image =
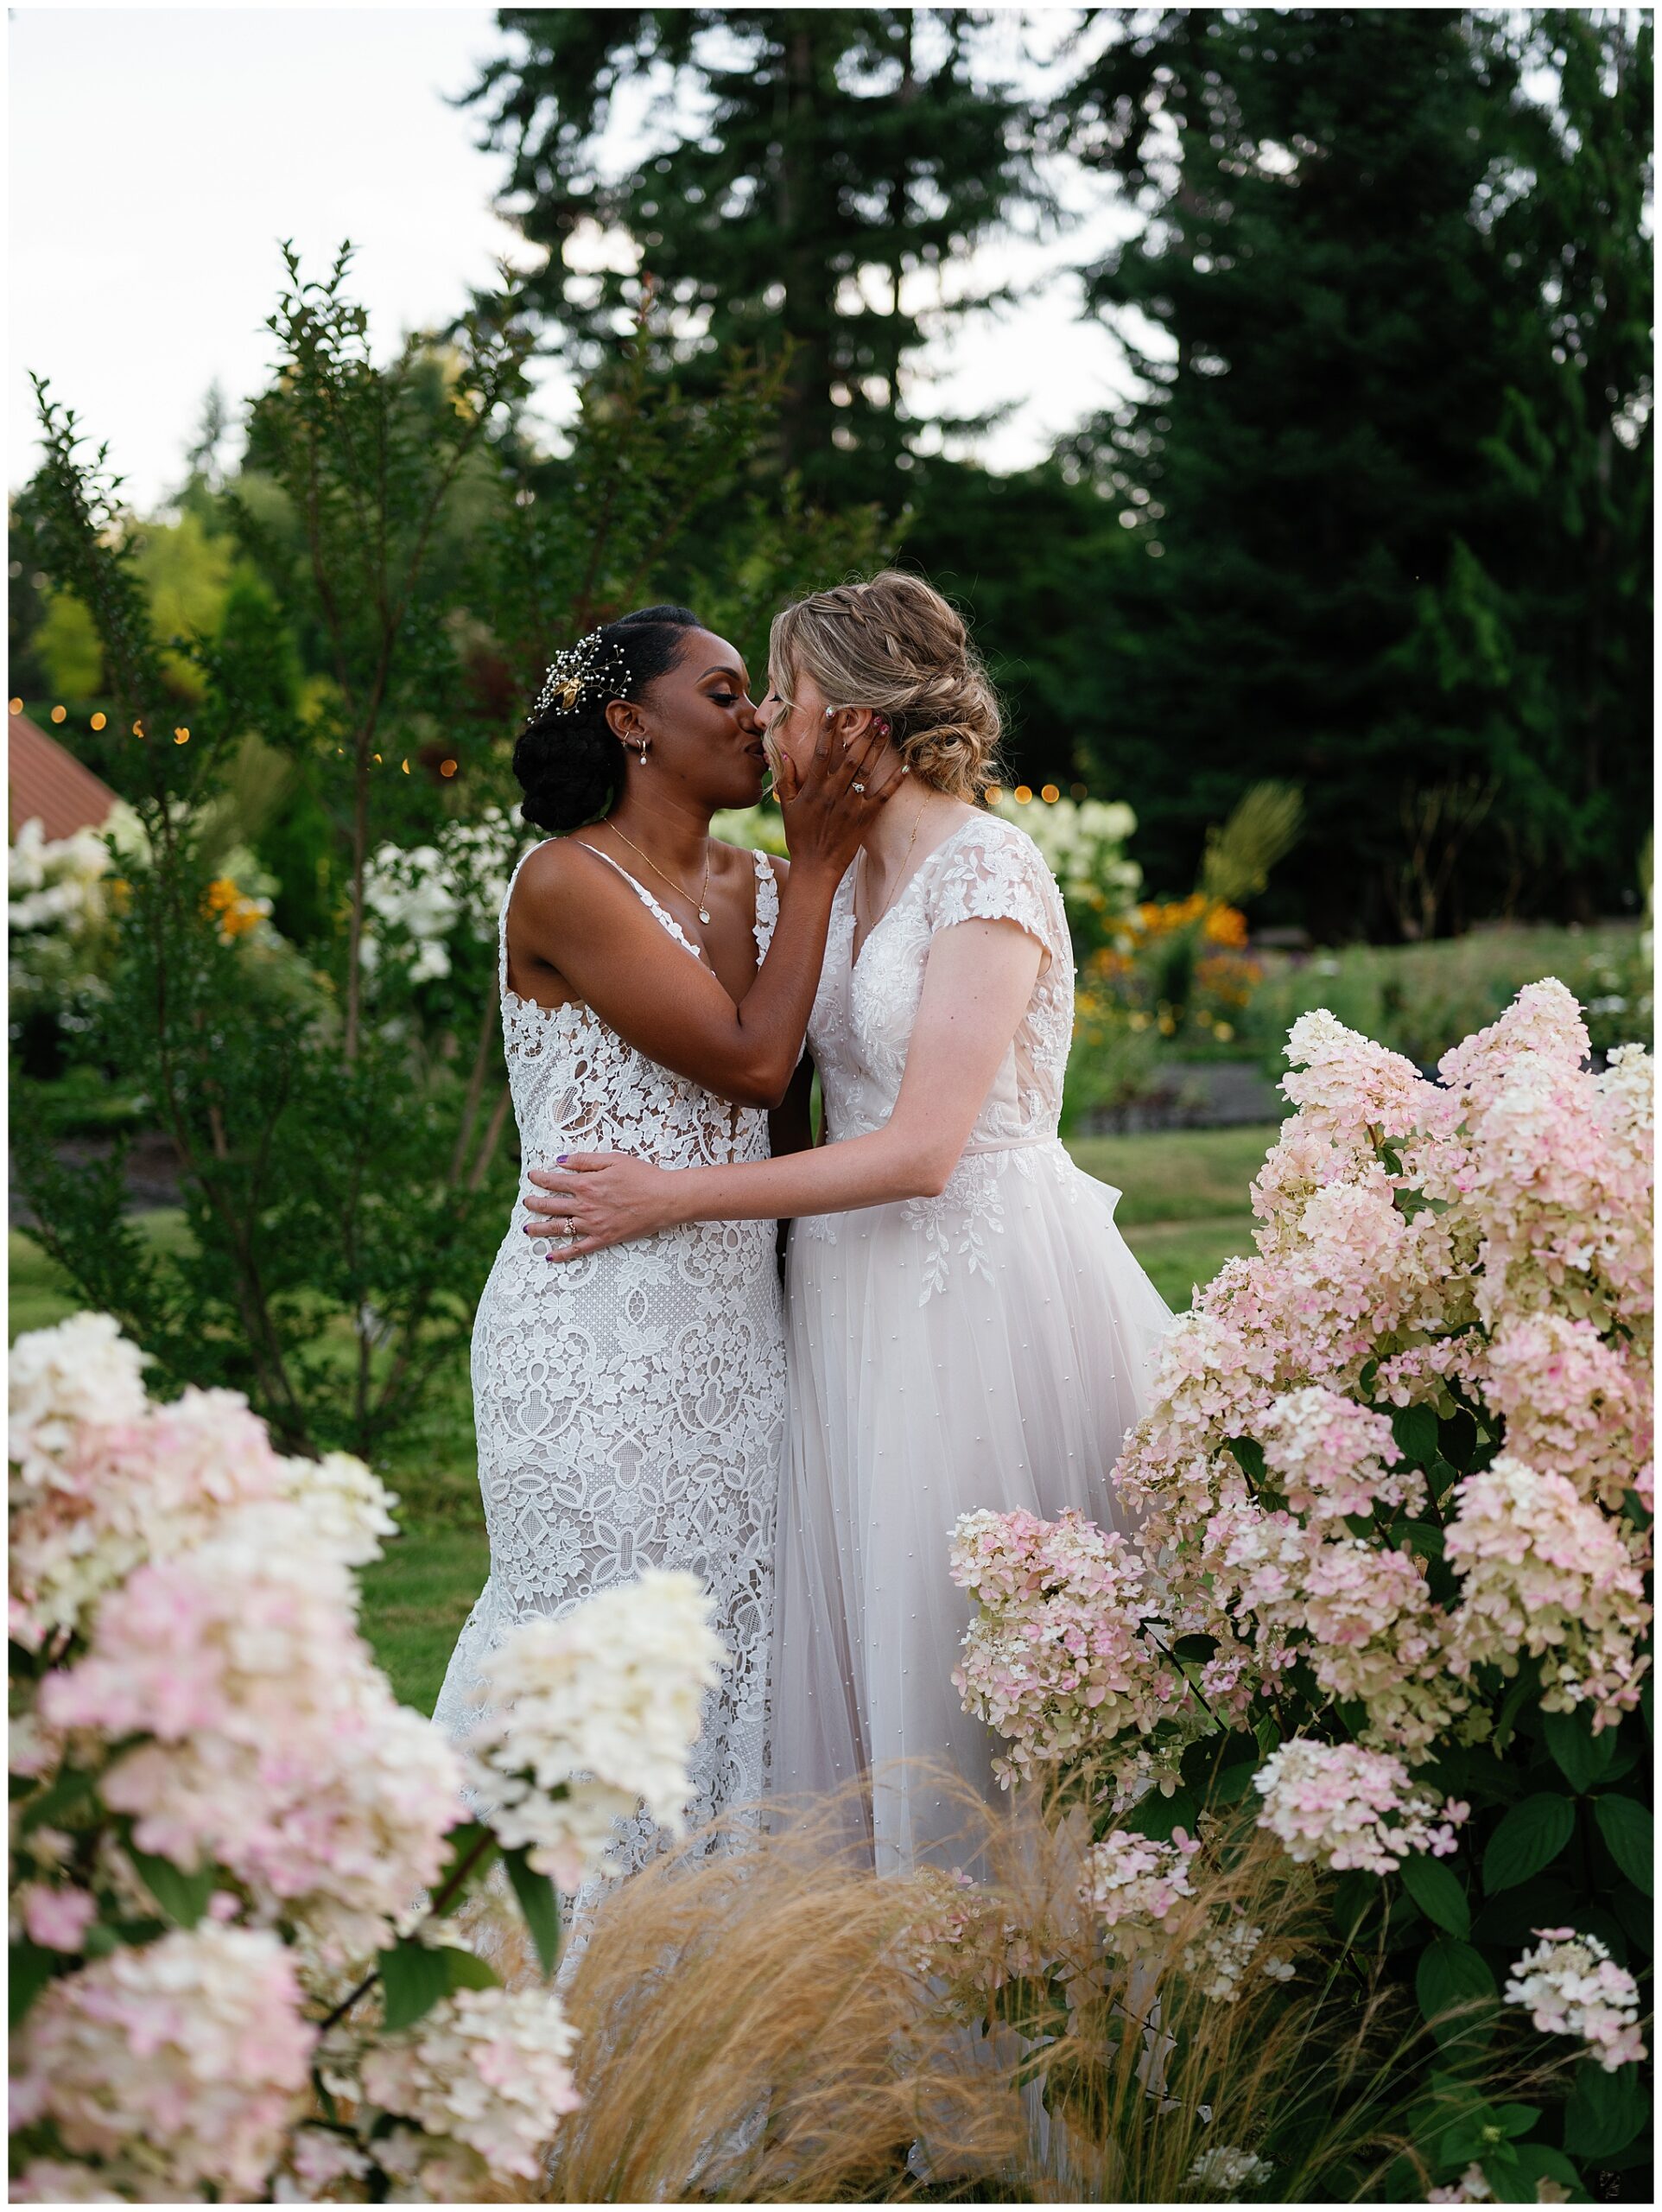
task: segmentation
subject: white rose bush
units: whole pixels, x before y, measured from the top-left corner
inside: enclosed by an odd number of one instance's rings
[[[378,1555],[396,1502],[358,1459],[284,1458],[237,1393],[190,1389],[168,1403],[146,1393],[143,1356],[105,1315],[86,1313],[19,1339],[11,1357],[10,1459],[12,2196],[19,2201],[494,2201],[526,2193],[576,2095],[574,2031],[550,1983],[561,1942],[558,1892],[594,1872],[617,1815],[645,1802],[667,1834],[679,1825],[702,1691],[720,1662],[703,1595],[689,1575],[647,1575],[569,1616],[512,1631],[492,1662],[497,1707],[460,1751],[395,1699],[358,1630],[355,1568]],[[498,1859],[528,1928],[544,1979],[512,1990],[455,1929],[454,1910]]]
[[[998,1732],[999,1778],[1089,1827],[1082,1897],[1108,1952],[1128,1957],[1189,1914],[1208,1877],[1274,1840],[1290,1879],[1320,1881],[1325,1919],[1301,1960],[1251,1965],[1296,1992],[1371,1961],[1420,2019],[1411,2141],[1394,2194],[1517,2200],[1613,2192],[1646,2151],[1651,1927],[1652,1088],[1648,1055],[1622,1046],[1595,1073],[1574,998],[1549,979],[1443,1058],[1437,1082],[1318,1011],[1293,1027],[1285,1090],[1295,1108],[1254,1184],[1257,1254],[1230,1261],[1169,1331],[1150,1407],[1116,1470],[1138,1535],[982,1512],[959,1522],[951,1568],[978,1605],[955,1675],[967,1707]],[[1246,2194],[1291,2157],[1272,2119],[1227,2155]],[[1483,2084],[1529,2075],[1528,2101],[1491,2101]]]
[[[406,847],[385,842],[367,864],[365,882],[365,925],[359,942],[359,960],[365,969],[409,988],[450,979],[456,968],[487,948],[494,961],[498,916],[517,860],[536,842],[498,805],[486,804],[475,818],[453,817],[441,823],[432,842]]]

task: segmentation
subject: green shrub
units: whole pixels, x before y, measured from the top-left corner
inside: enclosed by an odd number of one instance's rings
[[[1463,1037],[1494,1020],[1523,986],[1553,975],[1565,983],[1581,1003],[1595,1048],[1605,1052],[1621,1042],[1652,1042],[1652,1011],[1645,947],[1637,924],[1610,923],[1587,929],[1539,927],[1487,929],[1452,940],[1389,947],[1352,946],[1296,963],[1277,955],[1246,1008],[1240,1028],[1250,1048],[1279,1070],[1282,1046],[1293,1022],[1304,1013],[1325,1007],[1344,1023],[1427,1068]]]

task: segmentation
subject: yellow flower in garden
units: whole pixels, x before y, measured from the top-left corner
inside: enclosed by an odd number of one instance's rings
[[[232,878],[220,877],[211,880],[204,895],[204,911],[217,922],[221,941],[228,943],[257,928],[269,912],[269,902],[246,898]]]

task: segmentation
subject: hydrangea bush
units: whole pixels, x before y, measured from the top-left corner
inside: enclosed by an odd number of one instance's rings
[[[1523,990],[1500,1020],[1446,1053],[1436,1081],[1318,1011],[1293,1027],[1285,1089],[1296,1109],[1254,1183],[1257,1255],[1231,1261],[1170,1327],[1148,1414],[1128,1440],[1116,1475],[1138,1537],[984,1512],[958,1524],[952,1571],[979,1603],[957,1676],[967,1705],[1001,1734],[1000,1776],[1088,1806],[1094,1837],[1084,1894],[1120,1948],[1139,1920],[1154,1929],[1212,1854],[1234,1848],[1249,1821],[1331,1878],[1330,1972],[1351,1946],[1383,1957],[1429,2025],[1415,2145],[1441,2196],[1569,2191],[1641,2161],[1649,2107],[1642,2067],[1651,1947],[1652,1065],[1636,1046],[1589,1071],[1587,1033],[1570,993],[1551,979]],[[1537,2103],[1488,2107],[1473,2085],[1484,2066],[1545,2069]]]
[[[720,1654],[695,1577],[657,1573],[509,1637],[492,1664],[500,1704],[460,1751],[395,1699],[357,1629],[354,1568],[377,1555],[396,1502],[356,1459],[285,1459],[236,1393],[193,1389],[166,1403],[146,1394],[143,1356],[105,1315],[86,1313],[18,1340],[10,1361],[12,2196],[21,2201],[497,2201],[535,2181],[562,2114],[574,2108],[574,2031],[549,1986],[561,1933],[555,1878],[574,1889],[609,1840],[615,1816],[642,1802],[673,1833],[688,1793],[686,1759]],[[450,1916],[498,1859],[543,1967],[543,1984],[509,1991]]]

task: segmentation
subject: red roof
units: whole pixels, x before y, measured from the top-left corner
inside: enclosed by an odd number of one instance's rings
[[[44,731],[20,713],[9,715],[10,739],[8,767],[10,827],[12,836],[29,819],[40,818],[48,840],[59,841],[84,828],[101,826],[116,804],[116,794]]]

